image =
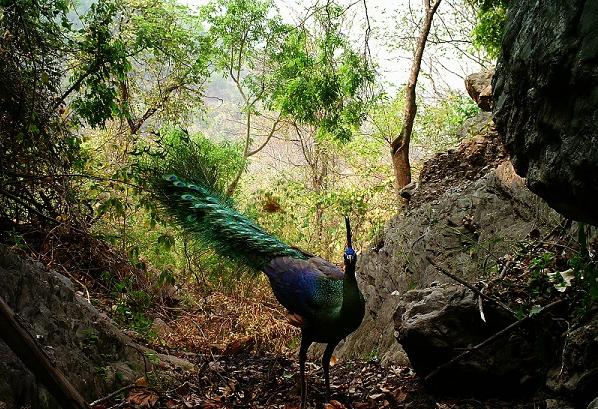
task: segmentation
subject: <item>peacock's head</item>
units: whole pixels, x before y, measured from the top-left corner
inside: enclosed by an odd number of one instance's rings
[[[350,247],[348,247],[345,251],[343,255],[345,265],[354,264],[355,264],[357,259],[357,255],[355,251]]]
[[[347,233],[347,247],[343,255],[345,265],[355,265],[357,259],[357,255],[352,246],[352,239],[349,218],[345,216],[346,227]]]

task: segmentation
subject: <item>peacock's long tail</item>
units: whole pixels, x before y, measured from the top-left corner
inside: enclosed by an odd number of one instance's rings
[[[154,185],[159,199],[167,211],[173,215],[180,226],[194,237],[203,243],[211,246],[220,254],[242,262],[256,269],[260,270],[275,257],[284,256],[306,259],[309,255],[284,243],[277,238],[267,233],[255,223],[237,211],[223,199],[203,186],[183,180],[175,175],[163,176],[161,181]]]

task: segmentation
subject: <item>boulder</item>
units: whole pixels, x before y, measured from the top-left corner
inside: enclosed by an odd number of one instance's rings
[[[539,1],[515,0],[510,2],[501,55],[498,61],[493,82],[495,122],[509,152],[517,173],[526,178],[529,188],[546,200],[549,205],[564,215],[572,219],[598,225],[598,129],[596,125],[598,114],[598,2],[583,0],[547,0]]]
[[[598,404],[598,309],[582,324],[567,333],[562,354],[562,362],[551,370],[547,385],[555,392],[569,396],[576,401],[579,407],[585,407],[594,399]]]
[[[0,245],[0,295],[16,314],[51,359],[87,401],[92,401],[123,385],[127,385],[145,376],[146,372],[153,370],[158,380],[171,370],[192,371],[195,367],[188,362],[177,358],[159,354],[133,341],[121,332],[107,316],[99,311],[76,293],[70,280],[62,275],[47,269],[42,264],[25,261]],[[29,406],[41,408],[57,407],[49,394],[0,338],[0,407],[10,408]]]
[[[469,95],[476,103],[481,110],[487,112],[492,111],[493,102],[492,95],[492,86],[491,84],[494,70],[484,70],[480,72],[468,75],[465,80],[465,87]]]
[[[481,319],[477,298],[471,290],[459,286],[449,285],[410,291],[402,297],[394,317],[397,339],[406,352],[415,371],[423,379],[441,365],[492,336],[515,321],[511,314],[490,303],[484,303],[485,322]],[[434,391],[452,395],[477,396],[498,396],[513,395],[533,390],[544,384],[546,374],[551,364],[555,362],[559,351],[558,339],[549,335],[552,326],[544,321],[538,324],[530,324],[507,333],[443,369],[427,380],[427,386]],[[543,342],[536,342],[541,338]]]

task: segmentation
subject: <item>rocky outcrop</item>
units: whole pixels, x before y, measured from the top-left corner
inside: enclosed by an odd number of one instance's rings
[[[480,72],[468,75],[465,80],[465,87],[469,95],[476,103],[481,110],[487,112],[492,111],[493,104],[492,93],[492,86],[491,84],[494,70],[485,70]]]
[[[402,297],[394,317],[398,340],[404,348],[415,371],[423,379],[439,367],[466,350],[479,344],[517,320],[492,303],[484,303],[485,323],[481,318],[477,297],[472,291],[463,287],[451,285],[434,287],[408,292]],[[547,371],[559,359],[560,341],[559,335],[562,331],[555,322],[545,320],[540,323],[530,321],[528,325],[498,338],[432,375],[427,382],[427,387],[432,390],[453,396],[460,395],[481,397],[515,395],[535,389],[544,384]]]
[[[434,282],[448,282],[447,278],[439,273],[426,259],[426,255],[433,257],[450,271],[472,280],[476,278],[491,275],[496,269],[496,259],[512,251],[518,241],[523,239],[533,230],[547,231],[559,221],[559,216],[540,199],[526,188],[522,179],[515,174],[509,162],[500,157],[501,147],[491,131],[487,137],[478,135],[463,142],[459,148],[437,156],[424,165],[421,187],[415,191],[409,208],[387,223],[377,242],[359,257],[357,274],[366,299],[366,316],[360,328],[335,351],[340,356],[378,357],[383,363],[406,362],[405,354],[395,339],[392,318],[402,295],[410,289],[427,287]]]
[[[562,353],[562,363],[553,369],[548,380],[548,387],[555,392],[568,396],[581,407],[585,407],[591,400],[595,399],[595,405],[598,409],[598,309],[583,324],[571,329],[567,334]]]
[[[529,188],[542,197],[555,209],[570,218],[598,225],[598,130],[596,123],[598,116],[598,2],[583,0],[553,0],[535,1],[515,0],[509,3],[509,13],[502,48],[493,83],[495,104],[494,115],[497,127],[504,140],[518,174],[527,178]]]
[[[166,370],[193,370],[193,366],[187,362],[176,358],[159,354],[136,343],[117,329],[109,318],[97,310],[83,298],[76,294],[69,279],[55,272],[47,270],[41,264],[24,261],[0,246],[0,295],[17,315],[56,365],[87,400],[91,401],[120,386],[129,384],[146,375],[149,370],[159,379]],[[55,407],[53,400],[41,384],[37,383],[33,376],[0,338],[0,408],[26,407]]]

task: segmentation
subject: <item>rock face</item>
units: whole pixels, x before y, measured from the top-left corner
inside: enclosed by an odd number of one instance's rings
[[[596,310],[591,318],[583,325],[568,332],[562,354],[562,364],[552,370],[547,384],[553,391],[570,396],[581,407],[585,407],[590,401],[595,400],[594,406],[598,409],[598,310]]]
[[[89,402],[120,386],[129,384],[144,376],[146,365],[148,370],[156,369],[159,378],[161,369],[176,368],[183,370],[192,370],[193,366],[186,361],[158,354],[135,343],[116,328],[108,317],[98,311],[85,300],[76,294],[69,279],[57,273],[45,269],[42,265],[24,261],[0,246],[0,295],[13,310],[44,349],[50,358]],[[36,408],[57,406],[49,394],[12,352],[0,338],[0,408],[7,408],[31,406]]]
[[[502,55],[499,59],[494,78],[494,116],[497,127],[504,140],[518,174],[527,178],[529,188],[542,197],[555,209],[570,218],[598,225],[598,130],[596,123],[598,116],[598,2],[585,0],[551,0],[537,1],[515,0],[509,3],[509,14],[502,47]]]
[[[484,303],[485,322],[481,319],[477,300],[473,292],[460,286],[449,285],[410,291],[402,297],[394,318],[399,341],[409,356],[411,364],[420,377],[424,378],[438,367],[466,350],[480,343],[515,321],[512,316],[490,303]],[[546,372],[557,359],[560,346],[553,336],[541,336],[552,329],[543,322],[539,324],[530,324],[524,329],[500,337],[431,377],[426,384],[430,389],[452,395],[483,396],[518,394],[544,384]],[[540,338],[545,341],[537,343]]]
[[[402,294],[413,288],[423,288],[435,281],[448,282],[447,278],[430,265],[425,256],[433,257],[450,271],[470,279],[488,275],[495,271],[495,257],[501,257],[514,248],[517,241],[523,239],[534,229],[548,230],[559,222],[559,216],[540,199],[526,188],[523,181],[514,172],[509,162],[502,158],[500,144],[491,129],[486,136],[472,137],[455,150],[438,155],[424,165],[420,188],[415,191],[409,208],[390,221],[377,242],[360,256],[357,271],[360,287],[366,298],[366,316],[360,328],[334,352],[339,356],[379,357],[383,364],[391,362],[406,363],[406,356],[395,339],[392,318]]]

